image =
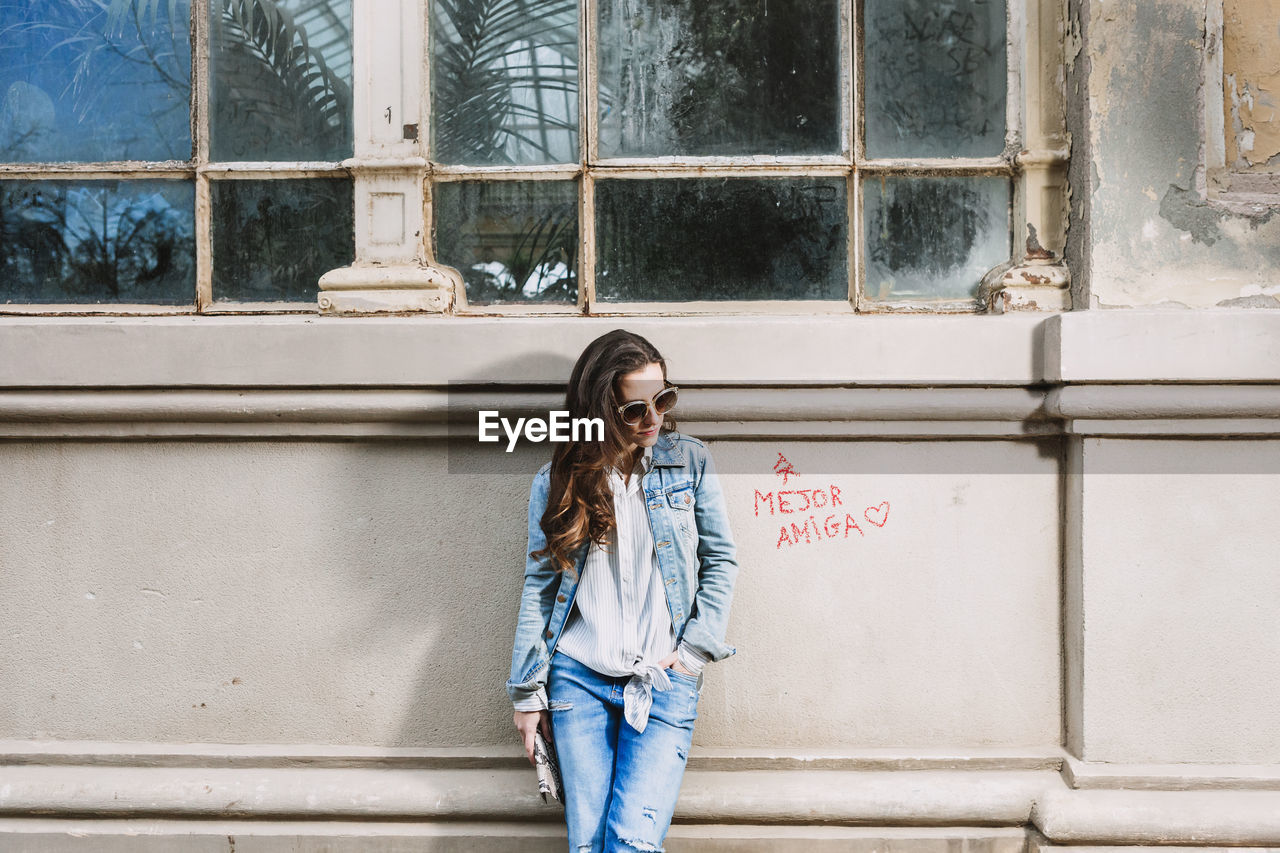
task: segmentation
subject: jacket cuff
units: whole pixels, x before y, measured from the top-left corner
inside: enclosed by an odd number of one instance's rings
[[[710,659],[695,649],[687,643],[682,641],[679,645],[677,651],[679,661],[682,666],[694,675],[700,675],[705,665]]]
[[[532,711],[547,710],[549,706],[546,692],[544,687],[539,687],[535,693],[524,698],[513,701],[514,710],[519,711]]]

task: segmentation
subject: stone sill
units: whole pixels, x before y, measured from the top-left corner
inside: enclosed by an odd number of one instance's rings
[[[450,316],[340,317],[300,316],[0,317],[0,388],[139,387],[443,387],[451,383],[562,383],[584,344],[608,330],[624,326],[649,338],[665,354],[674,380],[687,383],[903,385],[1025,385],[1090,382],[1280,382],[1280,311],[1223,309],[1210,311],[1086,311],[1049,315],[885,315],[641,317],[474,317]]]

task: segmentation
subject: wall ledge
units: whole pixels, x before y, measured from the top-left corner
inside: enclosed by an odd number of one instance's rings
[[[1280,765],[1255,764],[1247,765],[1168,763],[1122,763],[1081,761],[1071,754],[1064,754],[1063,778],[1074,789],[1116,789],[1182,791],[1203,790],[1251,790],[1280,791]]]
[[[1065,434],[1122,437],[1209,437],[1280,436],[1280,384],[1134,384],[1015,386],[786,387],[751,385],[725,388],[686,385],[678,416],[679,428],[706,439],[939,438],[1031,439]],[[497,410],[505,417],[542,417],[563,406],[562,396],[547,385],[531,383],[478,388],[473,384],[451,388],[82,388],[0,389],[0,439],[362,439],[417,439],[477,441],[479,410]]]
[[[584,344],[606,331],[623,326],[648,337],[664,352],[676,381],[696,383],[907,385],[1025,385],[1088,382],[1280,382],[1280,311],[1253,309],[1166,311],[1131,309],[997,315],[749,315],[584,317],[559,315],[510,317],[253,315],[120,317],[0,316],[0,387],[440,387],[452,382],[562,382]]]
[[[0,843],[17,843],[25,853],[66,853],[73,850],[94,853],[226,853],[236,847],[256,853],[292,853],[320,850],[348,853],[521,853],[562,853],[566,848],[566,831],[559,822],[343,822],[259,820],[160,821],[147,819],[102,819],[91,821],[38,818],[0,819]],[[986,827],[871,827],[815,825],[740,825],[675,823],[666,837],[667,849],[673,853],[732,850],[736,853],[814,853],[818,850],[845,853],[882,853],[887,850],[917,853],[953,853],[957,850],[977,850],[986,853],[1025,853],[1028,833],[1020,828]]]
[[[312,744],[300,745],[76,741],[70,740],[0,740],[0,767],[23,766],[245,768],[271,768],[474,769],[527,769],[527,761],[520,746],[446,747],[388,747]],[[689,768],[712,770],[1060,770],[1067,756],[1060,747],[878,748],[851,749],[764,747],[713,748],[694,746],[689,757]]]
[[[1034,829],[1052,843],[1280,845],[1280,790],[1087,790],[1070,788],[1061,774],[1052,769],[888,770],[719,770],[691,768],[685,776],[676,823],[751,826],[997,827]],[[420,824],[461,821],[489,824],[555,823],[559,809],[540,803],[529,768],[261,767],[43,766],[5,765],[0,793],[0,819],[10,825],[18,819],[111,819],[338,822],[411,821]]]
[[[1038,330],[1045,316],[898,315],[824,316],[762,315],[659,317],[475,317],[422,315],[353,317],[302,315],[119,317],[0,317],[0,387],[382,387],[443,386],[451,382],[563,382],[581,349],[594,338],[614,328],[626,328],[648,337],[664,354],[677,382],[912,384],[949,383],[1021,385],[1040,381]]]
[[[1068,312],[1045,319],[1045,380],[1052,383],[1099,382],[1272,382],[1280,380],[1280,311],[1262,309],[1155,310],[1127,309]]]

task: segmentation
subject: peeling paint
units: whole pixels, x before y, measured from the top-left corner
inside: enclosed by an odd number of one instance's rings
[[[1280,300],[1273,296],[1257,295],[1224,299],[1214,304],[1219,307],[1246,308],[1264,308],[1271,309],[1280,308]]]
[[[1083,49],[1083,38],[1081,32],[1079,16],[1076,11],[1069,15],[1065,44],[1065,66],[1068,74],[1074,70],[1075,61]]]
[[[1227,162],[1233,169],[1256,171],[1280,171],[1280,0],[1223,0],[1223,75]]]
[[[1207,245],[1211,245],[1222,237],[1219,223],[1225,215],[1222,210],[1212,207],[1200,198],[1194,191],[1171,185],[1160,202],[1160,216],[1181,231],[1185,232],[1195,241]]]

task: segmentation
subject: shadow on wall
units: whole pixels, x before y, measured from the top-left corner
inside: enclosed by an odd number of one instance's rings
[[[407,558],[422,569],[412,574],[414,606],[403,615],[421,624],[425,640],[415,649],[418,670],[406,695],[410,696],[392,746],[457,746],[515,743],[505,690],[525,562],[529,490],[535,473],[550,457],[550,446],[522,443],[495,473],[464,473],[470,470],[486,470],[479,460],[494,453],[493,447],[454,438],[447,443],[436,441],[416,443],[424,455],[436,457],[429,479],[402,510],[421,520],[422,537],[411,544]],[[453,378],[450,385],[483,395],[482,386],[505,383],[507,377],[535,374],[564,377],[548,389],[560,400],[574,362],[561,355],[543,352],[493,363],[481,371]],[[391,611],[404,612],[404,604],[391,594],[384,603]],[[461,431],[475,436],[474,421]],[[377,500],[377,494],[366,494],[364,500]],[[494,707],[503,713],[486,715]]]

